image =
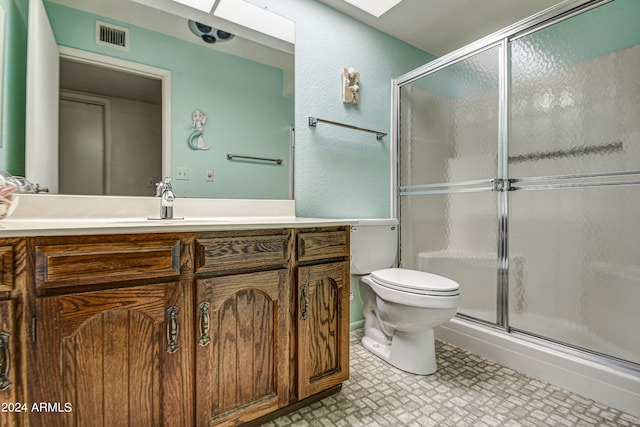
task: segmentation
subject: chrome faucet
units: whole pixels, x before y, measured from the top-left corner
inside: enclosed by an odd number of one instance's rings
[[[163,182],[156,183],[156,197],[161,197],[161,204],[160,219],[173,219],[173,205],[175,198],[172,188],[171,183],[171,177],[166,177]]]

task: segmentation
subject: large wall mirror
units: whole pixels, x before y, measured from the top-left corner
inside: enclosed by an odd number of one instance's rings
[[[3,101],[4,71],[4,32],[6,27],[5,24],[5,12],[4,8],[2,4],[0,4],[0,147],[2,146],[3,140]]]
[[[155,182],[170,175],[177,197],[288,199],[293,195],[293,34],[291,22],[291,37],[269,34],[233,21],[228,12],[224,18],[192,9],[169,0],[30,0],[27,85],[26,173],[28,178],[58,193],[151,196],[155,194]],[[264,10],[244,1],[236,2],[244,7]],[[34,26],[42,35],[33,41]],[[216,2],[219,9],[226,2]]]
[[[163,97],[163,86],[170,90],[169,81],[165,82],[160,69],[156,75],[113,67],[110,57],[102,56],[90,61],[82,56],[75,56],[76,51],[61,49],[60,61],[58,119],[58,191],[63,194],[126,195],[150,195],[159,179],[165,174],[170,177],[170,140],[162,136],[171,131],[170,126],[163,127],[163,116],[170,122],[170,107]],[[163,158],[167,160],[163,174]]]

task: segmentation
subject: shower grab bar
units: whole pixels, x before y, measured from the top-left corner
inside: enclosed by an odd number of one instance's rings
[[[624,147],[622,141],[611,141],[613,142],[597,145],[592,145],[580,147],[535,153],[531,153],[519,155],[509,156],[507,160],[511,163],[517,163],[549,159],[553,159],[603,153],[610,153],[622,151]]]
[[[375,133],[377,140],[381,140],[388,133],[355,126],[347,124],[337,122],[323,119],[315,117],[308,117],[308,122],[310,127],[316,127],[318,122],[320,122],[347,128],[366,132]]]
[[[247,156],[241,155],[227,154],[227,159],[230,160],[238,159],[247,160],[263,161],[267,162],[271,162],[275,163],[279,165],[282,164],[283,160],[281,159],[264,158],[260,157]]]

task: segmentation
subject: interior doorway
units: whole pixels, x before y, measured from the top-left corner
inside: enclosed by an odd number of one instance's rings
[[[59,146],[59,192],[64,194],[116,195],[125,196],[154,196],[156,183],[162,179],[162,86],[160,80],[102,66],[61,58],[60,65]]]
[[[68,194],[102,195],[108,194],[105,184],[105,154],[108,139],[105,133],[105,124],[109,121],[105,117],[109,109],[108,99],[88,96],[75,93],[60,91],[59,116],[59,187],[61,193]]]

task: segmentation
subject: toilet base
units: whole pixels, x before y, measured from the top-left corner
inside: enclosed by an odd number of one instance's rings
[[[426,375],[434,373],[437,369],[435,355],[435,346],[433,329],[430,329],[417,332],[409,332],[395,331],[390,345],[382,344],[367,336],[362,337],[362,344],[367,350],[396,367],[404,371],[420,375]]]

